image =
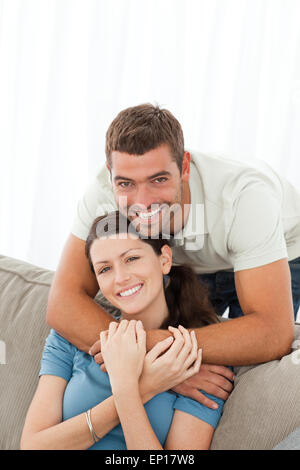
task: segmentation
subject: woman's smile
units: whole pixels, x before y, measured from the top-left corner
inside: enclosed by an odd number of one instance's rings
[[[117,293],[118,298],[125,299],[123,300],[131,299],[136,296],[140,293],[143,287],[144,283],[138,283],[140,284],[135,284],[134,286],[122,290]]]

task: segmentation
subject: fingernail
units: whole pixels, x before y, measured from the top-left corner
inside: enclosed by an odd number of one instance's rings
[[[215,403],[213,406],[213,409],[218,409],[219,405],[218,407],[218,404]]]
[[[166,338],[166,341],[171,342],[169,341],[173,341],[173,337],[172,336],[168,336],[170,337]]]

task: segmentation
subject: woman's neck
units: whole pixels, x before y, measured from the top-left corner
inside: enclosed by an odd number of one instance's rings
[[[155,329],[159,329],[165,319],[168,317],[169,313],[165,297],[164,290],[162,290],[161,294],[147,307],[141,311],[133,314],[126,314],[126,312],[121,312],[121,319],[134,320],[141,320],[143,324],[145,330]]]

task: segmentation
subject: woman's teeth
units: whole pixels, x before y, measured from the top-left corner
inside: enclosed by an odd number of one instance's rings
[[[141,289],[142,285],[142,284],[139,285],[133,288],[119,293],[120,297],[129,296]]]

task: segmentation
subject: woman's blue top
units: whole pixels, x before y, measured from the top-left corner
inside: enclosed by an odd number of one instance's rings
[[[100,369],[94,358],[78,349],[52,329],[46,341],[41,361],[41,367],[39,375],[52,375],[61,377],[68,382],[65,391],[63,401],[63,421],[82,413],[95,406],[113,394],[112,393],[108,374]],[[207,396],[217,402],[219,406],[218,410],[213,410],[190,398],[168,391],[157,395],[145,404],[145,409],[152,427],[160,443],[164,446],[171,424],[175,409],[188,413],[208,423],[215,428],[219,421],[222,412],[224,401],[203,392]],[[126,443],[120,423],[89,449],[126,450]]]

